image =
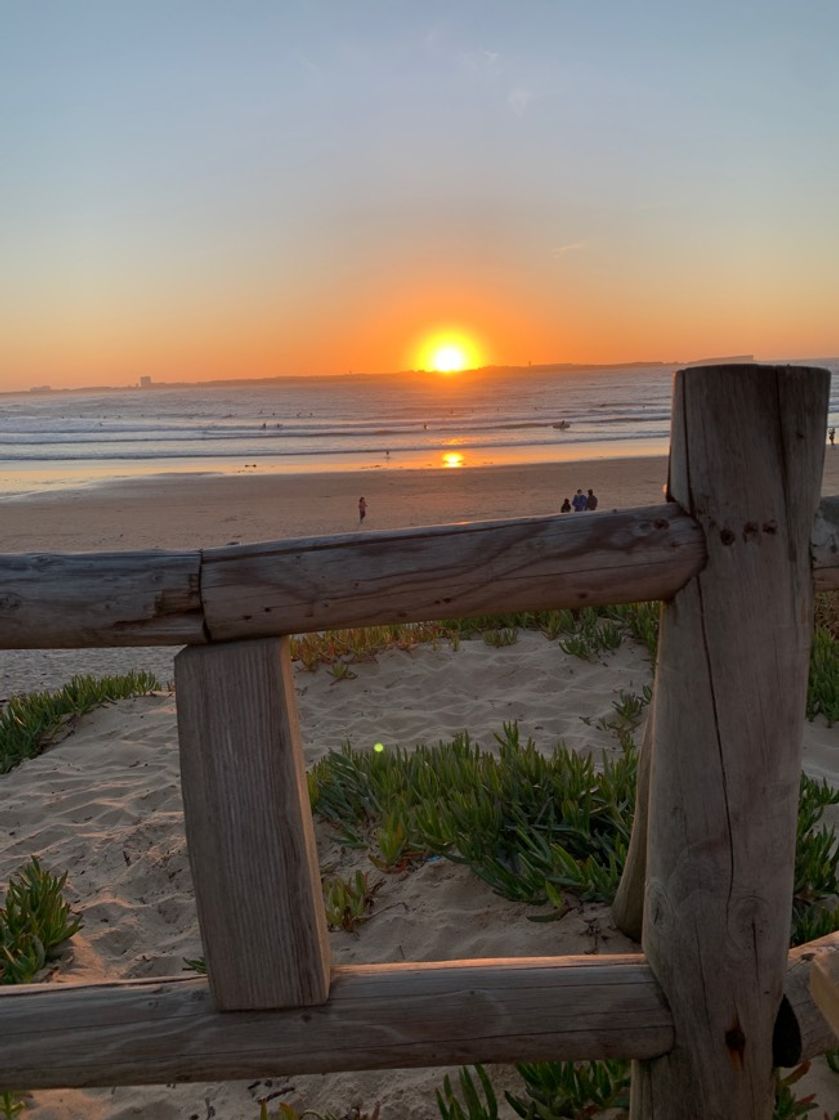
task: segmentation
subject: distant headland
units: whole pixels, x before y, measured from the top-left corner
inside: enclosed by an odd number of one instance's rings
[[[206,388],[230,388],[278,384],[346,381],[350,379],[361,381],[384,378],[424,377],[434,372],[420,369],[410,369],[398,371],[367,373],[350,370],[342,374],[331,373],[313,374],[282,374],[266,377],[248,377],[192,380],[165,380],[143,375],[129,385],[95,385],[53,388],[48,384],[34,385],[27,389],[0,391],[0,396],[28,394],[35,395],[77,393],[115,393],[135,391],[178,390]],[[738,354],[688,360],[642,360],[608,363],[580,363],[560,362],[519,365],[490,365],[458,372],[457,378],[505,376],[532,373],[579,373],[605,371],[630,371],[638,369],[677,369],[713,364],[747,364],[756,360],[753,354]],[[817,359],[795,359],[810,362],[835,362],[839,359],[822,357]]]

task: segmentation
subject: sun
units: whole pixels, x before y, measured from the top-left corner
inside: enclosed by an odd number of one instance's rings
[[[465,370],[478,368],[483,362],[480,346],[471,335],[460,329],[438,330],[426,334],[416,349],[416,368],[446,375],[456,374]]]
[[[440,347],[435,351],[432,357],[432,367],[435,371],[447,373],[462,371],[467,366],[467,359],[465,353],[458,345],[448,344]]]

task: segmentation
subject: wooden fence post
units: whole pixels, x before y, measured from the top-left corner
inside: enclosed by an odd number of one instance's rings
[[[651,760],[653,745],[653,711],[652,706],[648,712],[638,756],[635,809],[631,836],[623,871],[612,905],[612,913],[616,926],[629,937],[639,942],[642,938],[643,912],[646,872],[647,821],[648,814]]]
[[[185,825],[200,926],[212,993],[220,1010],[264,1009],[323,1003],[329,993],[329,956],[319,872],[300,738],[287,638],[270,638],[184,649],[174,661]]]
[[[773,1112],[772,1031],[781,999],[789,932],[801,747],[811,634],[813,585],[809,542],[820,491],[829,380],[828,371],[788,367],[700,367],[676,375],[670,479],[671,495],[701,524],[706,536],[708,564],[663,608],[654,699],[643,948],[673,1012],[677,1042],[670,1054],[634,1068],[631,1115],[636,1120],[769,1120]]]

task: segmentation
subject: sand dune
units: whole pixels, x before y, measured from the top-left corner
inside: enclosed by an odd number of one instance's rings
[[[8,831],[0,856],[0,880],[36,851],[52,868],[69,871],[71,892],[85,915],[85,928],[74,940],[73,959],[61,966],[55,981],[174,974],[201,952],[183,835],[173,695],[166,693],[118,703],[86,717],[65,741],[3,778]],[[592,724],[610,713],[619,688],[639,692],[651,675],[645,652],[628,642],[597,665],[570,658],[540,634],[523,633],[516,645],[498,649],[478,640],[462,642],[460,649],[421,647],[411,652],[393,651],[352,667],[357,679],[335,683],[324,669],[296,674],[307,759],[311,762],[348,739],[355,745],[436,742],[465,727],[488,748],[502,721],[513,719],[546,750],[560,738],[578,750],[612,750],[615,741]],[[334,959],[347,962],[627,950],[633,946],[613,928],[606,907],[588,904],[547,926],[526,920],[533,909],[504,901],[462,867],[436,860],[407,875],[386,876],[372,920],[356,936],[332,933]],[[269,1094],[302,1107],[342,1110],[355,1103],[383,1102],[384,1116],[418,1120],[436,1115],[432,1094],[442,1075],[434,1070],[299,1077],[258,1084],[232,1083],[37,1093],[31,1115],[39,1120],[79,1117],[217,1118],[223,1120],[256,1120],[258,1096]],[[836,731],[816,723],[807,727],[807,769],[834,776],[839,748]],[[365,865],[364,856],[340,850],[325,827],[318,828],[321,862],[344,870]],[[831,1102],[828,1077],[821,1096],[826,1107],[839,1107],[839,1095]]]
[[[66,740],[3,778],[5,834],[0,842],[0,883],[34,852],[56,871],[69,871],[69,887],[86,921],[55,981],[178,974],[185,959],[201,953],[183,834],[173,695],[167,692],[114,705],[84,718]],[[358,492],[368,497],[370,529],[553,512],[567,491],[591,485],[602,494],[602,508],[659,502],[666,473],[665,460],[649,459],[473,471],[371,472],[361,475],[169,479],[3,503],[3,550],[72,550],[195,546],[353,529]],[[326,671],[296,673],[305,746],[310,763],[348,739],[356,746],[432,743],[466,729],[487,748],[505,720],[514,720],[546,750],[560,738],[577,750],[612,750],[615,742],[592,724],[608,714],[619,689],[639,691],[651,678],[645,653],[628,642],[596,666],[569,657],[539,634],[522,633],[516,645],[497,649],[479,640],[388,653],[353,667],[356,679],[336,682]],[[548,925],[526,921],[529,910],[501,899],[461,867],[436,860],[407,875],[387,876],[372,919],[358,935],[331,934],[336,961],[376,961],[626,950],[631,944],[614,930],[605,907],[587,905]],[[156,1120],[256,1120],[261,1096],[340,1114],[352,1104],[383,1104],[383,1120],[424,1120],[437,1115],[432,1099],[441,1071],[399,1071],[237,1083],[37,1093],[31,1115],[38,1120],[112,1119],[141,1116]],[[163,683],[173,679],[171,649],[0,652],[0,700],[18,691],[57,686],[77,672],[153,671]],[[805,764],[810,773],[839,781],[839,733],[819,722],[806,727]],[[324,827],[319,829],[320,861],[344,870],[361,865],[359,854],[342,852]],[[815,1079],[824,1108],[839,1109],[835,1078],[823,1070]],[[825,492],[839,494],[839,454],[828,451]]]

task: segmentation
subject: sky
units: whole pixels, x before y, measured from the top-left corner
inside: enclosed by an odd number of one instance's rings
[[[839,355],[839,5],[834,0],[643,2],[639,0],[310,0],[238,1],[0,0],[0,389],[131,383],[143,375],[172,380],[394,370],[419,366],[427,339],[458,331],[479,364],[672,360],[746,353],[768,358]]]

